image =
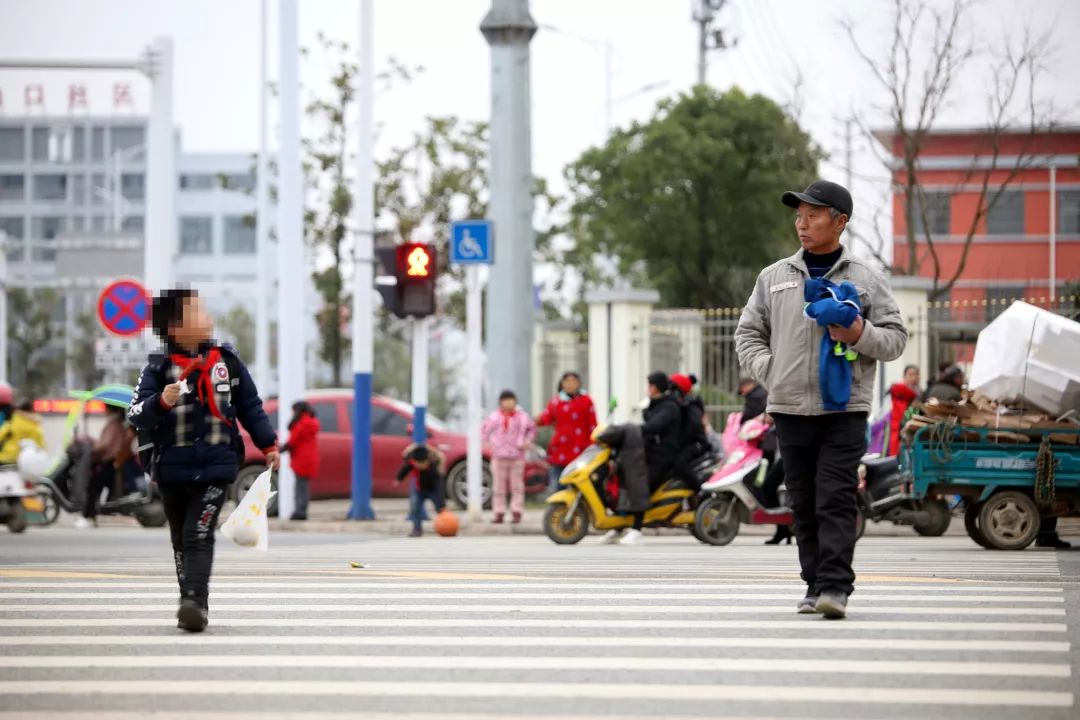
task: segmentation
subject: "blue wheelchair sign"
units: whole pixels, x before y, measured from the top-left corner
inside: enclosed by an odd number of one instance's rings
[[[452,223],[450,263],[459,265],[480,264],[493,264],[493,235],[491,222],[487,220],[470,220]]]

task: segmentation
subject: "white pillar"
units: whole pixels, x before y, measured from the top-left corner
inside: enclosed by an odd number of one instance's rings
[[[353,449],[350,519],[363,520],[376,519],[370,504],[372,485],[371,435],[372,418],[371,413],[374,309],[373,304],[375,211],[374,206],[374,56],[374,0],[361,0],[358,100],[358,165],[354,197],[356,236],[352,316],[352,344],[354,411],[352,419]]]
[[[646,378],[650,372],[651,324],[652,307],[660,300],[659,292],[651,290],[604,290],[591,293],[586,297],[589,308],[589,374],[590,390],[600,419],[606,418],[608,403],[615,397],[620,405],[614,415],[615,422],[626,422],[632,416],[645,393]]]
[[[256,274],[257,278],[255,298],[255,381],[261,391],[267,392],[271,385],[269,300],[272,288],[273,275],[270,269],[271,255],[269,247],[270,208],[269,195],[269,160],[267,152],[267,30],[268,0],[261,0],[260,9],[258,111],[259,115],[259,150],[256,174]]]
[[[933,382],[936,375],[936,368],[930,367],[930,350],[929,294],[932,289],[932,281],[926,278],[910,276],[895,276],[890,279],[893,295],[900,310],[903,321],[908,332],[908,342],[901,357],[891,363],[884,363],[884,379],[883,384],[886,390],[893,384],[902,380],[904,366],[913,365],[920,367],[923,385]]]
[[[172,280],[172,264],[176,249],[177,220],[175,210],[176,177],[173,117],[173,43],[170,37],[158,37],[150,50],[151,65],[148,73],[152,80],[152,97],[147,146],[147,189],[144,266],[144,282],[150,292],[155,294],[168,287]]]
[[[467,484],[468,514],[471,522],[478,523],[482,521],[482,443],[481,432],[482,416],[483,366],[481,300],[482,289],[479,265],[468,265],[466,270],[467,392]]]
[[[280,137],[278,187],[278,244],[280,273],[278,278],[279,440],[283,443],[287,436],[292,404],[303,397],[305,380],[304,283],[306,263],[304,254],[302,172],[300,154],[300,122],[298,15],[297,0],[279,0],[279,65]],[[294,505],[294,478],[286,454],[279,476],[278,503],[280,518],[290,518]]]
[[[491,194],[490,217],[500,240],[489,282],[486,319],[490,376],[494,390],[514,389],[524,407],[531,407],[531,353],[534,318],[532,257],[534,248],[530,113],[530,64],[529,43],[537,28],[529,13],[529,0],[493,0],[491,9],[480,28],[491,48],[492,100],[490,130]]]

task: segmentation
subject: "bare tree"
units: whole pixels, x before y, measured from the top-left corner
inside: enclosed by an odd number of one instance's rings
[[[1035,89],[1048,51],[1048,34],[1036,35],[1026,26],[1018,38],[1009,36],[993,47],[978,47],[966,23],[978,3],[974,0],[953,0],[944,11],[921,0],[893,0],[891,43],[883,58],[871,54],[859,40],[854,23],[847,19],[841,24],[855,50],[889,98],[884,108],[892,124],[888,133],[875,133],[864,116],[857,120],[864,133],[878,137],[884,135],[901,149],[894,160],[894,147],[879,155],[885,164],[892,167],[894,182],[903,192],[906,227],[906,245],[903,262],[886,263],[879,248],[878,259],[897,274],[919,274],[924,262],[931,262],[933,283],[932,300],[946,296],[963,274],[977,229],[1020,173],[1039,158],[1037,140],[1054,128],[1048,114],[1040,114]],[[961,237],[962,249],[958,265],[949,271],[943,267],[933,232],[926,190],[920,178],[921,156],[943,110],[948,106],[968,67],[984,61],[992,80],[986,99],[986,122],[979,135],[981,143],[955,189],[976,186],[977,206]],[[1003,153],[1004,138],[1018,138],[1018,149]],[[920,256],[920,244],[926,248],[926,256]]]

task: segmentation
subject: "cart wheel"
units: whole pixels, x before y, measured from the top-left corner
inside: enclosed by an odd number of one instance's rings
[[[920,510],[929,514],[929,521],[925,523],[914,523],[914,529],[919,535],[927,537],[937,537],[942,535],[947,531],[951,521],[951,515],[948,505],[940,499],[927,499],[920,503]]]
[[[856,541],[860,540],[864,535],[866,527],[866,518],[861,507],[857,507],[856,526],[856,533],[855,537]]]
[[[979,513],[978,525],[983,535],[992,548],[1002,550],[1023,550],[1035,540],[1040,526],[1040,514],[1032,498],[1022,493],[1014,491],[1005,491],[991,496],[983,505]]]
[[[738,534],[740,523],[739,510],[735,496],[729,493],[722,493],[711,496],[700,503],[695,515],[695,535],[698,539],[715,546],[723,546],[731,543]]]
[[[982,508],[982,503],[968,503],[964,515],[964,523],[965,529],[969,537],[980,546],[986,549],[993,549],[984,535],[978,524],[979,514]]]

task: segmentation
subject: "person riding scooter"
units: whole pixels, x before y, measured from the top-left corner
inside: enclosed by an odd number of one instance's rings
[[[98,439],[90,448],[91,461],[82,515],[75,523],[76,529],[83,529],[95,524],[102,491],[108,489],[111,494],[117,495],[117,476],[121,474],[121,486],[126,485],[131,489],[130,483],[141,471],[132,448],[136,432],[126,420],[126,408],[106,404],[106,423]]]
[[[687,375],[676,374],[671,376],[672,392],[680,401],[683,415],[682,419],[680,447],[675,461],[674,474],[696,492],[700,486],[702,479],[694,468],[707,455],[713,454],[706,431],[705,417],[706,411],[703,399],[698,395],[693,393],[693,388],[697,383],[697,378],[693,374]]]

